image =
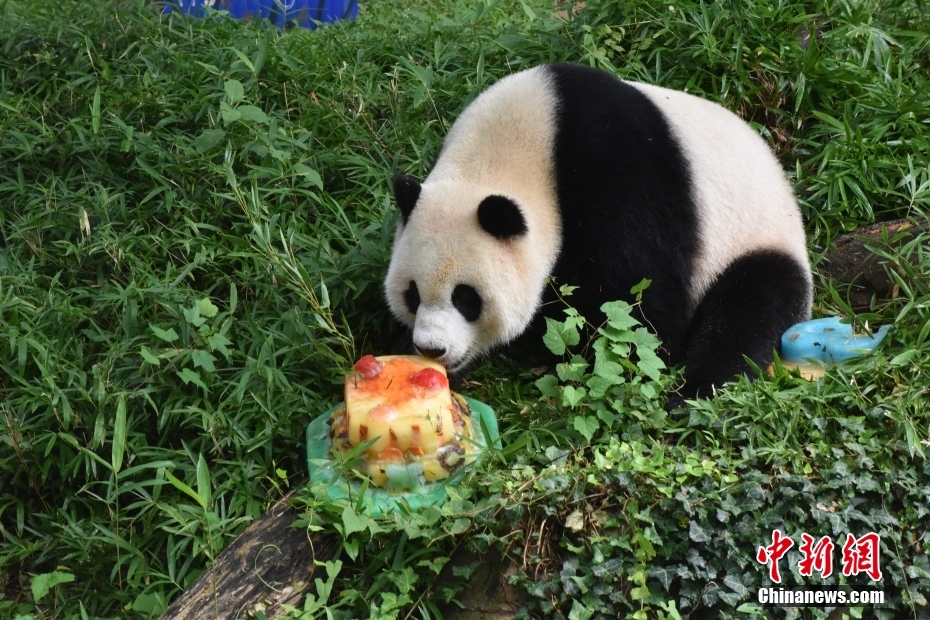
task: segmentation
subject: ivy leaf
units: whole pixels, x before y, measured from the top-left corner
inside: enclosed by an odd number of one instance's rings
[[[450,557],[438,557],[432,560],[422,560],[416,565],[419,567],[425,567],[431,570],[438,575],[441,571],[442,567],[449,561]]]
[[[466,531],[471,525],[471,520],[464,518],[457,518],[448,532],[454,535],[460,534]]]
[[[213,150],[218,145],[222,142],[226,135],[225,131],[221,129],[206,129],[195,139],[193,144],[197,152],[202,154]]]
[[[253,105],[243,105],[236,108],[236,111],[240,114],[243,121],[249,122],[260,123],[264,124],[269,122],[269,118],[261,108]]]
[[[612,327],[619,330],[627,330],[641,323],[631,315],[632,310],[632,306],[626,302],[622,301],[615,301],[603,304],[600,309],[608,316],[608,324]]]
[[[547,459],[553,464],[564,464],[570,452],[565,449],[561,449],[554,446],[550,446],[545,449],[544,453]]]
[[[588,608],[577,600],[573,599],[572,607],[568,615],[569,620],[588,620],[594,615],[594,610]]]
[[[658,392],[656,388],[654,383],[650,382],[648,383],[644,383],[640,385],[640,392],[645,399],[652,400],[657,396]]]
[[[730,574],[728,574],[723,581],[724,584],[731,589],[741,598],[745,598],[750,594],[750,590],[740,582],[737,578]]]
[[[622,365],[615,361],[609,360],[606,356],[600,356],[600,360],[596,358],[593,372],[597,377],[609,380],[613,383],[619,383],[623,373],[623,369]]]
[[[344,529],[343,536],[347,537],[354,532],[360,532],[368,529],[368,525],[367,520],[371,520],[369,518],[358,514],[349,506],[347,504],[344,508],[342,515],[342,520]]]
[[[596,413],[597,417],[606,424],[608,428],[612,427],[616,419],[616,415],[611,412],[604,404],[599,402],[594,404],[592,408]]]
[[[593,399],[599,399],[604,397],[611,386],[619,382],[616,377],[610,379],[599,376],[590,376],[586,382],[586,384],[589,390],[589,396]]]
[[[665,363],[658,357],[654,351],[647,349],[641,349],[637,348],[637,355],[639,359],[636,364],[640,371],[654,381],[658,381],[661,376],[661,371],[666,368]]]
[[[580,341],[580,335],[577,328],[573,325],[568,325],[568,321],[564,322],[560,322],[546,317],[547,331],[543,338],[543,342],[552,353],[558,356],[563,355],[566,351],[567,347],[577,345]]]
[[[619,358],[626,359],[629,357],[631,350],[631,345],[626,342],[616,342],[610,346],[610,350],[618,356]]]
[[[223,335],[219,333],[210,335],[207,339],[207,342],[211,350],[220,352],[224,357],[229,358],[230,352],[227,347],[233,343]]]
[[[195,303],[195,307],[199,310],[199,314],[208,318],[212,318],[216,316],[218,312],[218,308],[213,304],[209,298],[204,298],[199,300]]]
[[[131,610],[145,614],[150,618],[160,616],[166,610],[167,606],[164,596],[160,593],[141,593],[134,601]]]
[[[192,383],[207,391],[209,391],[207,387],[196,372],[189,368],[184,368],[182,371],[176,372],[177,376],[183,380],[186,385]]]
[[[631,541],[636,549],[636,557],[642,561],[648,561],[655,557],[656,554],[654,546],[647,536],[643,531],[639,531],[632,537]]]
[[[733,495],[727,494],[721,502],[720,509],[726,513],[737,517],[742,511],[742,509],[735,499]]]
[[[636,296],[638,301],[641,297],[641,293],[647,289],[651,284],[653,280],[645,278],[630,289],[630,293]]]
[[[168,342],[173,342],[178,339],[178,335],[173,328],[169,328],[168,330],[164,330],[160,328],[153,324],[149,324],[150,328],[157,337],[162,340]]]
[[[735,609],[738,612],[746,613],[750,613],[758,615],[763,615],[764,609],[755,603],[744,603]]]
[[[678,576],[679,569],[661,566],[650,569],[648,573],[650,577],[656,578],[666,591],[668,591],[672,582]]]
[[[412,602],[408,594],[404,594],[399,596],[392,592],[381,592],[382,602],[381,607],[373,604],[370,617],[375,620],[385,620],[399,617],[399,613],[391,613]]]
[[[576,388],[572,386],[564,386],[562,393],[562,404],[569,407],[574,408],[581,403],[587,393],[585,388]]]
[[[574,381],[582,381],[584,373],[588,366],[587,360],[575,354],[569,362],[557,364],[556,369],[558,376],[563,382]]]
[[[589,442],[590,442],[595,432],[599,429],[600,425],[599,421],[594,416],[587,416],[575,415],[573,422],[573,428],[581,434]]]
[[[196,327],[200,327],[205,323],[206,319],[201,316],[200,309],[196,304],[191,308],[183,308],[183,313],[187,322]]]
[[[209,373],[212,373],[216,371],[214,363],[215,358],[211,353],[201,350],[194,350],[192,353],[192,360],[195,368],[200,367]]]
[[[400,570],[395,570],[387,573],[388,578],[396,585],[398,590],[402,595],[406,595],[413,590],[419,578],[411,566],[406,566]]]
[[[639,328],[634,331],[632,341],[637,347],[637,351],[641,348],[648,348],[654,350],[658,349],[661,345],[661,342],[656,335],[645,328]]]
[[[232,108],[227,102],[224,101],[220,103],[220,113],[223,120],[224,124],[228,125],[240,119],[241,115],[239,111]]]
[[[542,377],[534,383],[544,397],[556,397],[558,394],[558,379],[553,375],[547,375]]]
[[[563,310],[567,316],[565,323],[566,326],[580,328],[584,326],[585,320],[578,312],[575,308],[570,307]]]
[[[71,573],[67,573],[59,571],[52,571],[54,572],[34,576],[31,581],[30,586],[33,596],[33,600],[37,602],[48,594],[54,586],[64,583],[69,583],[75,581],[75,575]]]
[[[705,529],[694,520],[691,520],[689,524],[689,538],[693,541],[699,543],[709,542],[710,537]]]
[[[244,88],[242,83],[238,80],[233,79],[231,80],[227,80],[224,85],[224,89],[229,99],[230,103],[236,103],[244,99]]]

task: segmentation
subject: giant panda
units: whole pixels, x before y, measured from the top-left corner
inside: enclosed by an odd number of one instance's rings
[[[457,373],[494,347],[513,341],[538,320],[548,277],[579,287],[569,301],[595,326],[605,319],[599,308],[606,301],[630,298],[630,289],[646,277],[653,281],[642,297],[641,317],[661,337],[668,363],[684,365],[684,384],[676,399],[711,396],[722,384],[749,370],[744,355],[765,369],[786,328],[810,317],[812,281],[801,214],[786,176],[766,142],[738,117],[719,105],[685,93],[641,83],[622,81],[607,72],[570,63],[537,66],[502,78],[469,104],[450,128],[433,168],[422,184],[404,174],[394,178],[394,190],[399,216],[384,290],[392,312],[411,329],[414,348]]]

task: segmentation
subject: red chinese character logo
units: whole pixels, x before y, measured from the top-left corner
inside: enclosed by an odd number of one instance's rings
[[[832,555],[834,548],[834,544],[828,535],[821,538],[814,544],[814,538],[806,533],[801,534],[803,542],[799,548],[803,556],[798,565],[802,576],[810,577],[815,570],[821,573],[822,578],[828,578],[833,572]]]
[[[858,575],[861,571],[867,573],[874,582],[882,579],[879,560],[880,546],[879,534],[872,532],[857,538],[849,533],[842,549],[842,572],[844,576]]]
[[[778,560],[782,558],[795,543],[789,538],[784,536],[779,530],[772,530],[772,541],[771,545],[759,548],[757,554],[756,560],[760,563],[769,565],[770,573],[770,579],[775,583],[781,583],[781,577],[778,568]]]

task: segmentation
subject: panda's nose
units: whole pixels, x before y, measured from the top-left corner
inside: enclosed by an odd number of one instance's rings
[[[414,346],[420,354],[425,357],[433,359],[437,359],[443,356],[446,352],[446,348],[433,348],[423,347],[416,345]]]

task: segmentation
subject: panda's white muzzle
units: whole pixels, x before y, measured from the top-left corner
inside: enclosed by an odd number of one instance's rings
[[[419,353],[442,364],[449,370],[454,372],[460,369],[469,361],[475,337],[474,327],[466,321],[459,312],[452,308],[438,308],[421,305],[417,312],[413,333],[413,345]]]

